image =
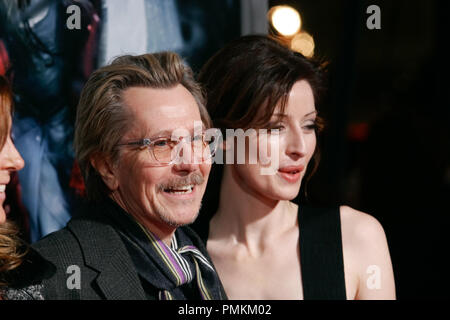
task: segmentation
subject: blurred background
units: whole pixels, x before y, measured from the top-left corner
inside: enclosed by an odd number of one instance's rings
[[[449,27],[449,2],[445,0],[416,1],[314,0],[91,0],[0,0],[0,72],[11,79],[16,97],[16,109],[13,132],[15,141],[27,164],[8,188],[11,217],[22,226],[24,238],[32,242],[51,232],[63,227],[76,209],[77,198],[83,195],[83,187],[74,158],[72,145],[75,108],[81,88],[91,72],[118,55],[172,50],[181,54],[196,72],[211,55],[232,39],[245,34],[271,34],[305,55],[329,62],[328,91],[325,99],[317,107],[327,125],[320,142],[322,158],[318,171],[308,184],[299,200],[321,205],[346,204],[373,215],[382,223],[388,239],[399,299],[449,299],[446,257],[449,243],[450,185],[450,108],[448,90],[449,69],[446,49]],[[375,4],[379,10],[378,21],[367,8]]]

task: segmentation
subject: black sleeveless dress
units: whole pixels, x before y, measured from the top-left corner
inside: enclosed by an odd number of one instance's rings
[[[299,226],[300,257],[304,300],[346,300],[346,295],[342,243],[340,212],[339,207],[323,208],[318,208],[301,205],[299,208],[298,220]],[[200,219],[192,226],[206,245],[209,232],[209,220]]]

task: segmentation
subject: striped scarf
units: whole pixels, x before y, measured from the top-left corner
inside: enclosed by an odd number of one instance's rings
[[[170,300],[194,299],[211,300],[217,300],[226,299],[226,294],[202,242],[196,233],[187,227],[178,227],[172,238],[170,246],[167,245],[154,234],[140,224],[112,200],[105,201],[107,215],[112,219],[113,225],[120,235],[141,279],[145,293],[149,299]]]
[[[212,272],[215,272],[214,268],[202,253],[193,245],[186,245],[180,248],[179,247],[175,234],[173,235],[170,247],[166,245],[163,241],[159,239],[153,234],[141,226],[141,228],[146,234],[150,241],[152,247],[164,263],[173,276],[172,279],[176,284],[177,287],[190,282],[194,279],[194,274],[196,277],[196,282],[199,289],[202,300],[212,300],[212,296],[206,287],[203,280],[200,265],[201,264]],[[173,300],[174,298],[169,290],[161,290],[159,293],[159,300]],[[193,263],[189,263],[188,256],[189,254],[192,258]]]

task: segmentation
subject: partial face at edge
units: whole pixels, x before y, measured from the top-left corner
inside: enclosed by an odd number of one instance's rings
[[[9,133],[4,145],[0,150],[0,223],[4,223],[6,219],[6,213],[3,205],[5,201],[6,197],[6,186],[10,181],[10,177],[12,172],[20,170],[24,167],[24,161],[17,150],[11,138]],[[9,118],[8,122],[10,127],[12,117],[8,116]]]

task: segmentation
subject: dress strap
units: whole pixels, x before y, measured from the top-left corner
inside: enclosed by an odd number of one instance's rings
[[[304,300],[346,300],[346,295],[342,243],[340,212],[339,207],[325,208],[315,208],[307,206],[299,206],[299,213],[298,215],[300,232],[300,253]]]

